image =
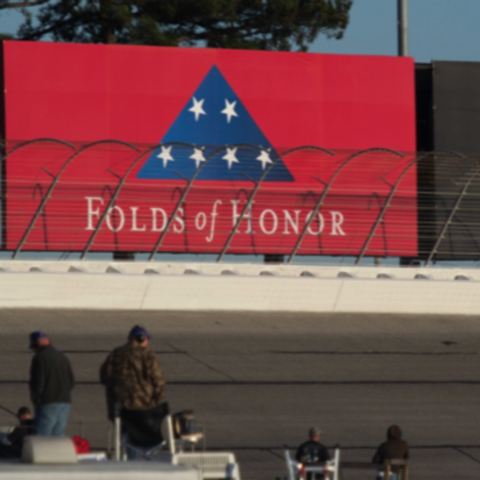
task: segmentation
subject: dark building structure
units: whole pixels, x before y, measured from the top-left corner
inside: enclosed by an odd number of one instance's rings
[[[429,64],[416,64],[416,75],[417,151],[422,152],[437,152],[425,156],[418,164],[418,190],[419,256],[424,259],[435,260],[473,260],[480,259],[480,77],[480,63],[466,62],[433,62]]]

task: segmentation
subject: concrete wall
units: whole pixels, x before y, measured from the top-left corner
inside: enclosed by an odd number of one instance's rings
[[[480,274],[476,270],[354,267],[347,268],[329,267],[270,266],[241,264],[200,264],[120,262],[12,262],[0,262],[0,308],[66,308],[172,310],[232,310],[322,312],[416,313],[477,315],[480,311]]]

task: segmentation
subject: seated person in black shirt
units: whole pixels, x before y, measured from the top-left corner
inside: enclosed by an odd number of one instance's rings
[[[33,435],[35,432],[33,419],[30,410],[26,407],[21,407],[16,414],[21,424],[15,428],[11,433],[3,437],[0,442],[0,457],[7,458],[21,457],[23,445],[24,438],[28,435]]]
[[[309,431],[309,440],[299,446],[296,454],[295,459],[306,466],[311,465],[324,465],[330,458],[327,448],[319,442],[321,432],[318,427],[312,427]],[[323,478],[322,473],[316,473],[314,478]],[[307,478],[312,480],[313,475],[309,474]]]

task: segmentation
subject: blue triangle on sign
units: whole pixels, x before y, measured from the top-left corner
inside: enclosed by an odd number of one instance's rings
[[[168,179],[191,178],[199,165],[205,162],[196,178],[200,180],[222,180],[245,181],[249,179],[258,181],[269,167],[273,164],[263,181],[292,182],[294,178],[235,93],[216,66],[214,65],[160,142],[163,146],[154,150],[138,173],[136,178],[145,179]],[[174,143],[187,143],[197,145],[195,148]]]

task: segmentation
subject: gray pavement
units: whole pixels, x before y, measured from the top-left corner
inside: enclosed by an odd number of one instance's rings
[[[330,447],[340,443],[344,460],[369,461],[390,424],[399,423],[412,448],[411,479],[471,479],[480,477],[479,403],[480,395],[479,349],[480,343],[480,317],[402,316],[384,315],[151,312],[113,312],[25,310],[0,310],[0,404],[14,410],[21,404],[28,403],[28,371],[31,355],[27,349],[27,335],[31,330],[47,330],[56,346],[67,353],[73,364],[78,383],[75,389],[69,431],[86,435],[95,447],[104,448],[108,445],[108,423],[105,418],[104,392],[98,381],[98,367],[112,348],[123,343],[129,328],[137,322],[146,326],[154,335],[151,345],[161,358],[167,382],[167,398],[173,411],[192,407],[199,422],[206,424],[207,448],[234,450],[238,454],[244,480],[285,478],[286,472],[283,456],[283,445],[294,447],[303,441],[309,427],[315,423],[323,429],[323,443]],[[372,472],[344,471],[344,479],[372,479]],[[8,415],[0,412],[0,423],[11,423]]]

